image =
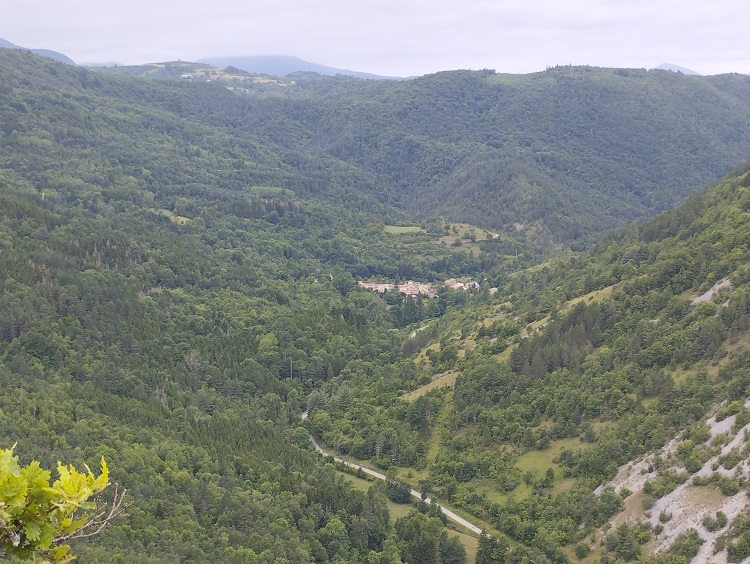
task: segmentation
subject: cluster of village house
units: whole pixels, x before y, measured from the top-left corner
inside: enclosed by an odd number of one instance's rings
[[[396,291],[414,298],[420,296],[433,297],[438,294],[432,284],[410,281],[401,284],[383,283],[374,283],[359,281],[359,286],[381,293],[389,291]],[[455,279],[449,279],[444,282],[446,286],[456,290],[467,290],[479,288],[479,284],[475,281],[471,281],[466,283],[460,282]]]

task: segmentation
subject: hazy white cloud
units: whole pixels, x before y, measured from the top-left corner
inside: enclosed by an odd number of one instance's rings
[[[390,75],[413,75],[455,68],[494,68],[499,72],[533,72],[555,64],[586,64],[617,67],[652,67],[664,62],[676,63],[705,74],[734,71],[750,74],[750,50],[746,46],[746,24],[750,11],[746,0],[718,0],[702,3],[667,0],[481,0],[450,1],[398,0],[216,0],[209,2],[158,0],[66,0],[4,0],[0,36],[22,46],[55,49],[80,62],[117,61],[125,64],[226,55],[286,54],[333,66]]]

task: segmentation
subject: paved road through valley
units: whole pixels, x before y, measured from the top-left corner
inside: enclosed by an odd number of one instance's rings
[[[332,455],[321,448],[313,436],[309,436],[310,440],[317,452],[325,457],[332,457],[334,461],[341,463],[355,470],[360,470],[366,474],[381,480],[387,480],[385,475],[362,466]],[[440,508],[443,514],[449,519],[465,527],[478,535],[482,535],[482,529],[442,506]],[[422,500],[422,494],[411,488],[411,495],[418,499]],[[423,498],[427,505],[431,503],[431,498]]]

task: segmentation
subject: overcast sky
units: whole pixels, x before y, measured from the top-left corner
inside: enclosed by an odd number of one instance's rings
[[[132,64],[235,55],[292,55],[328,66],[394,76],[408,76],[459,68],[493,68],[499,72],[528,73],[559,64],[584,64],[597,66],[651,68],[667,61],[706,74],[729,72],[750,73],[750,3],[746,0],[296,0],[107,0],[1,0],[0,37],[24,47],[50,49],[64,53],[78,63],[109,62]]]

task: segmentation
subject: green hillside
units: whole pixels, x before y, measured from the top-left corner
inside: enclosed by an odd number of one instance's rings
[[[320,382],[359,367],[386,365],[398,358],[405,309],[412,320],[437,315],[437,309],[413,300],[391,307],[383,300],[358,288],[351,272],[392,276],[406,270],[444,276],[482,267],[481,260],[434,247],[430,256],[407,248],[383,230],[383,216],[399,222],[404,214],[379,201],[350,167],[310,158],[312,169],[247,137],[233,136],[194,117],[205,100],[233,99],[225,89],[194,85],[163,85],[106,77],[57,65],[24,53],[0,53],[0,137],[0,442],[5,450],[14,445],[23,465],[33,459],[52,469],[58,459],[82,467],[107,457],[113,479],[128,489],[128,517],[98,539],[72,547],[81,562],[260,562],[395,561],[423,529],[435,532],[435,522],[420,517],[407,531],[390,522],[384,493],[377,487],[367,494],[357,490],[312,452],[300,418],[308,394]],[[461,552],[452,538],[431,534],[444,550]]]
[[[412,361],[377,381],[364,376],[344,384],[330,381],[315,395],[317,410],[311,421],[326,443],[379,466],[401,468],[397,473],[447,502],[482,518],[507,537],[496,548],[501,552],[520,543],[556,562],[570,559],[573,546],[586,539],[622,508],[620,496],[592,494],[597,485],[614,476],[619,466],[663,445],[676,436],[698,434],[711,407],[724,400],[743,402],[750,393],[747,367],[750,360],[750,297],[748,293],[750,229],[750,165],[745,165],[714,187],[645,225],[632,227],[587,253],[496,279],[500,298],[478,295],[458,314],[445,316],[406,342],[405,351]],[[400,399],[396,396],[445,371],[459,376],[448,388],[429,385]],[[657,482],[663,495],[680,483],[667,468]],[[343,406],[337,400],[337,386],[345,386],[351,399]],[[410,353],[426,346],[427,355]],[[374,411],[372,397],[382,398]]]
[[[18,51],[4,50],[0,52],[3,100],[2,132],[5,146],[35,162],[23,165],[30,175],[25,179],[41,189],[54,182],[54,173],[63,159],[68,165],[60,174],[76,172],[70,183],[120,191],[124,193],[146,189],[165,198],[181,195],[222,200],[226,206],[235,205],[243,191],[254,186],[278,186],[292,190],[300,196],[321,196],[336,201],[346,201],[348,207],[400,218],[398,211],[382,204],[389,198],[372,176],[336,159],[301,153],[268,144],[262,132],[239,132],[232,113],[232,106],[246,107],[242,98],[223,87],[209,83],[150,82],[100,75],[84,69],[65,67]]]
[[[487,71],[452,71],[399,82],[365,82],[342,78],[302,81],[280,94],[253,99],[253,111],[242,118],[248,128],[263,128],[269,141],[346,160],[375,175],[407,209],[420,216],[440,215],[510,233],[517,230],[533,241],[566,243],[670,209],[697,190],[719,179],[747,157],[750,147],[750,77],[739,75],[697,77],[662,71],[561,66],[530,75],[505,75]]]
[[[725,175],[750,153],[750,79],[745,75],[691,76],[659,70],[557,67],[527,75],[507,75],[486,71],[450,71],[403,81],[364,81],[346,77],[295,76],[292,84],[260,84],[247,77],[241,90],[250,97],[245,104],[234,103],[229,110],[239,130],[262,133],[264,142],[287,150],[345,161],[372,176],[393,201],[421,218],[440,215],[549,244],[586,241],[591,235],[669,210],[697,190]],[[164,78],[201,65],[189,63],[167,63],[165,68],[113,68],[105,72]],[[211,76],[232,87],[241,86],[235,75]]]
[[[443,73],[397,84],[302,76],[294,85],[231,91],[220,81],[152,81],[68,67],[21,51],[0,50],[0,447],[53,469],[57,459],[81,468],[106,456],[112,479],[128,489],[129,515],[99,537],[72,546],[80,562],[464,562],[462,543],[447,533],[435,507],[408,508],[391,520],[388,505],[409,483],[492,533],[478,542],[477,562],[567,562],[582,558],[636,558],[659,533],[653,528],[628,528],[610,542],[605,530],[626,503],[624,493],[593,493],[624,464],[679,437],[693,441],[675,455],[687,468],[708,460],[704,422],[721,401],[726,417],[747,418],[749,334],[750,165],[743,165],[713,187],[649,222],[610,234],[585,252],[551,250],[667,208],[748,155],[747,77],[682,77],[667,73],[565,67],[518,78],[482,72]],[[387,472],[390,482],[364,491],[362,482],[347,480],[313,451],[308,434],[313,432],[327,448]],[[434,298],[360,288],[362,280],[391,284],[411,280],[434,284]],[[675,466],[664,463],[649,487],[654,501],[679,483]],[[742,555],[745,517],[729,522],[731,555]],[[695,540],[686,536],[663,561],[684,562]],[[738,494],[749,483],[740,475],[728,483],[708,478]]]

